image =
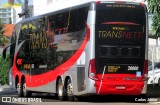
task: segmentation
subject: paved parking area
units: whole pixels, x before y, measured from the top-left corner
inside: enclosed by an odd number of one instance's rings
[[[8,85],[2,85],[4,86],[0,85],[0,95],[13,93],[16,92],[16,89],[12,88]]]

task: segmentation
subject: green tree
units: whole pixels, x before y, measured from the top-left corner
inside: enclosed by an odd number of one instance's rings
[[[7,43],[8,42],[7,38],[4,34],[7,30],[1,20],[0,21],[0,45],[3,45]]]
[[[160,37],[160,13],[155,13],[154,17],[153,18],[153,24],[152,25],[153,29],[155,32],[157,38]]]
[[[7,54],[6,59],[3,59],[1,55],[0,58],[0,83],[1,85],[8,84],[9,79],[8,75],[9,73],[9,54]]]
[[[160,1],[158,0],[143,0],[147,2],[149,11],[153,13],[155,12],[156,13],[160,13]]]
[[[0,83],[1,85],[8,84],[8,79],[9,65],[9,54],[7,54],[6,59],[3,59],[0,53]],[[8,41],[6,36],[4,36],[4,34],[7,30],[4,26],[4,25],[1,21],[0,19],[0,45],[2,45],[6,44],[7,40]]]
[[[160,0],[143,0],[147,2],[148,6],[149,12],[154,13],[153,21],[152,28],[153,26],[153,31],[155,31],[155,36],[156,38],[160,37]]]

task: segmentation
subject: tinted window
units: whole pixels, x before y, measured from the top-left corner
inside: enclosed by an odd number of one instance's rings
[[[22,43],[23,43],[18,53],[17,59],[23,59],[22,65],[17,65],[20,70],[22,70],[20,69],[26,70],[27,73],[31,73],[32,75],[36,74],[40,74],[49,71],[47,70],[52,70],[63,63],[67,61],[76,51],[80,46],[83,41],[86,34],[85,33],[85,28],[87,19],[88,11],[88,7],[84,7],[78,9],[70,10],[56,14],[50,14],[49,16],[45,16],[22,24],[19,40],[19,46],[21,42]],[[27,72],[32,69],[34,69],[30,72]]]
[[[56,35],[61,34],[68,33],[72,32],[79,31],[85,28],[86,24],[86,22],[88,14],[88,7],[84,7],[86,8],[81,8],[73,10],[72,9],[66,12],[65,12],[58,14],[50,16],[49,17],[49,22],[51,30],[55,30],[54,31]]]
[[[97,23],[100,24],[104,23],[105,22],[130,22],[138,24],[144,25],[146,20],[145,19],[145,14],[144,7],[135,5],[124,4],[120,5],[119,3],[119,5],[115,4],[100,4],[100,6],[97,6]]]
[[[130,4],[99,4],[98,6],[97,4],[96,19],[96,37],[98,37],[99,43],[119,44],[134,45],[139,45],[143,43],[145,43],[146,27],[146,23],[145,10],[143,6]]]

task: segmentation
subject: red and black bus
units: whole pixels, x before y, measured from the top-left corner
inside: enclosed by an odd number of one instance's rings
[[[105,95],[103,94],[126,95],[135,95],[146,94],[147,85],[146,85],[148,66],[147,54],[148,48],[148,32],[147,11],[146,6],[142,3],[128,2],[94,1],[86,3],[78,4],[75,6],[48,13],[38,16],[22,20],[22,21],[16,24],[12,37],[12,40],[10,45],[5,48],[10,47],[11,68],[10,72],[13,77],[12,83],[17,89],[20,96],[29,96],[34,92],[44,92],[57,94],[60,100],[62,100],[67,96],[69,100],[73,100],[74,96],[78,96],[90,94]],[[2,53],[5,58],[6,49]]]

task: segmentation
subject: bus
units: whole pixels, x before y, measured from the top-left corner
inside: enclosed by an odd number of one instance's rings
[[[148,33],[147,10],[145,4],[136,2],[120,1],[104,1],[93,1],[76,5],[68,8],[58,10],[41,15],[25,19],[16,24],[14,30],[11,40],[11,44],[6,47],[3,52],[4,59],[6,55],[6,49],[10,46],[10,57],[11,67],[10,72],[13,77],[13,83],[12,83],[17,90],[19,96],[27,97],[32,95],[32,93],[36,92],[55,93],[60,100],[68,99],[69,101],[73,101],[75,96],[98,95],[137,95],[146,94],[147,86],[147,80],[148,62],[147,57],[148,53]]]

